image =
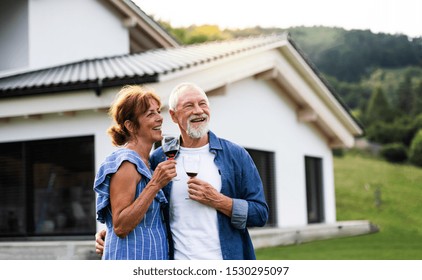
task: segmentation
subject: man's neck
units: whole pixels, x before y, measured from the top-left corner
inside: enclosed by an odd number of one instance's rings
[[[202,147],[209,143],[209,139],[208,132],[206,135],[200,138],[193,138],[187,135],[188,134],[182,135],[182,141],[181,146],[187,148],[197,148]]]

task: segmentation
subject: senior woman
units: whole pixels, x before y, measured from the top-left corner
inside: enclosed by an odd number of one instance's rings
[[[176,176],[175,161],[164,161],[152,172],[149,163],[149,157],[153,144],[162,139],[161,127],[163,120],[160,110],[161,102],[157,94],[151,89],[135,86],[126,86],[121,89],[111,107],[109,112],[115,123],[107,130],[112,142],[118,149],[105,158],[98,171],[94,183],[94,190],[97,194],[97,220],[106,224],[107,232],[105,241],[103,259],[121,260],[119,259],[159,260],[169,258],[167,233],[166,226],[162,217],[162,208],[167,202],[162,189],[170,180]]]

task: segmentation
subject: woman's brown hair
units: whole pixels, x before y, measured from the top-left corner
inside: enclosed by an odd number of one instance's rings
[[[109,110],[109,114],[116,123],[108,128],[107,132],[111,137],[113,145],[117,146],[121,146],[127,143],[140,127],[138,120],[139,116],[145,113],[148,109],[150,104],[149,101],[152,99],[156,101],[161,108],[161,102],[159,96],[155,93],[153,89],[136,85],[125,85],[119,92]],[[130,121],[133,126],[133,132],[129,131],[125,126],[125,121]]]

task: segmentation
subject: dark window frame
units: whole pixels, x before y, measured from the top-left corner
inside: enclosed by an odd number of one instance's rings
[[[323,159],[319,157],[305,156],[304,160],[305,162],[305,171],[306,189],[307,211],[307,218],[309,224],[316,223],[320,223],[324,222],[325,218],[324,209],[324,191],[323,168]]]
[[[269,214],[268,221],[265,226],[268,227],[277,227],[277,210],[276,187],[275,174],[276,170],[275,163],[275,152],[246,148],[246,149],[252,158],[257,168],[261,178],[263,184],[264,192],[267,203],[269,207]]]
[[[17,192],[6,194],[0,207],[0,240],[68,240],[70,235],[74,239],[84,239],[91,238],[96,231],[95,212],[95,194],[92,188],[95,172],[95,139],[93,135],[0,143],[0,164],[6,166],[5,170],[0,170],[0,191],[13,190],[19,188]],[[20,176],[12,181],[8,177],[16,177],[16,175]],[[12,167],[11,162],[16,162]]]

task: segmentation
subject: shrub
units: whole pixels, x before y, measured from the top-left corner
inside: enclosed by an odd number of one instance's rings
[[[412,138],[414,137],[418,130],[422,129],[422,114],[421,114],[417,115],[417,116],[413,118],[412,123],[412,131],[413,133]]]
[[[422,166],[422,129],[420,129],[416,134],[411,143],[409,154],[409,159],[411,163],[417,166]]]
[[[382,147],[380,151],[381,156],[387,160],[387,161],[395,163],[401,163],[406,161],[408,157],[407,154],[407,150],[404,144],[402,143],[390,143],[392,144],[387,144]]]
[[[344,150],[341,148],[337,148],[332,150],[334,156],[337,157],[343,157],[344,155]]]
[[[412,130],[413,128],[411,125],[397,121],[392,123],[378,122],[369,126],[366,131],[367,137],[370,141],[383,144],[396,143],[400,142],[406,145],[409,145],[414,133]]]

